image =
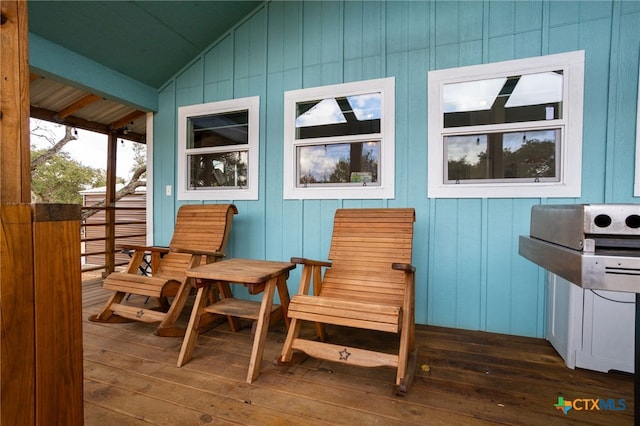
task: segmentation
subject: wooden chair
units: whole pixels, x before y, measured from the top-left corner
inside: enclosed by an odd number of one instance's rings
[[[332,238],[328,262],[297,258],[292,258],[290,262],[304,265],[298,294],[290,301],[288,313],[291,322],[281,355],[275,362],[282,364],[290,363],[293,355],[293,350],[300,350],[313,357],[343,363],[369,367],[388,366],[397,368],[396,389],[405,393],[411,384],[415,370],[414,331],[414,278],[415,268],[411,265],[412,255],[413,224],[415,220],[414,208],[384,208],[379,209],[340,209],[336,211]],[[347,347],[326,342],[327,338],[323,324],[329,324],[381,331],[399,334],[399,351],[393,354],[367,349]],[[315,321],[319,341],[300,338],[301,321]],[[312,283],[313,293],[308,294]]]
[[[149,323],[160,322],[155,333],[160,336],[183,336],[185,329],[174,326],[192,289],[191,280],[186,278],[185,271],[203,263],[211,263],[223,258],[234,214],[237,214],[237,208],[231,204],[208,204],[206,205],[184,205],[179,208],[173,236],[169,247],[126,247],[135,250],[125,271],[110,274],[104,281],[103,288],[114,292],[101,311],[97,314],[90,317],[90,321],[119,323],[135,320]],[[158,298],[162,311],[121,303],[127,294],[133,294]],[[152,276],[145,276],[138,273],[140,263],[146,254],[151,256]],[[168,301],[169,296],[173,298],[172,303]]]

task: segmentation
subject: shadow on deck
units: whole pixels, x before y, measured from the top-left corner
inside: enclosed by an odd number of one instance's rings
[[[279,353],[286,333],[282,321],[270,328],[260,375],[252,385],[245,382],[252,341],[250,323],[238,333],[231,333],[226,322],[200,335],[193,360],[181,368],[175,367],[182,339],[154,336],[154,324],[98,324],[87,320],[106,300],[108,293],[101,288],[101,280],[83,281],[84,383],[85,425],[198,425],[215,424],[296,425],[339,424],[357,425],[456,424],[571,424],[616,425],[633,424],[633,375],[568,369],[547,340],[429,326],[417,326],[418,363],[415,381],[407,395],[400,397],[393,395],[394,370],[384,368],[360,368],[302,357],[291,367],[276,367],[271,362]],[[626,410],[570,410],[566,415],[555,408],[559,396],[568,401],[583,399],[625,400]],[[354,345],[361,341],[393,345],[383,334],[346,330],[329,329],[330,336],[339,336]],[[180,320],[184,325],[188,319],[187,311]]]

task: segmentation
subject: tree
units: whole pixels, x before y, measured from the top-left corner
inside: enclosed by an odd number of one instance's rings
[[[78,191],[86,189],[105,185],[105,171],[85,166],[70,158],[69,154],[62,152],[51,154],[51,150],[36,150],[31,152],[32,158],[32,181],[31,188],[33,201],[43,203],[62,203],[81,204],[82,198]]]
[[[37,120],[32,120],[31,137],[43,139],[51,146],[44,149],[34,149],[32,144],[31,164],[32,184],[32,197],[35,202],[74,203],[80,204],[82,200],[79,191],[105,185],[106,179],[106,174],[104,170],[85,166],[74,160],[61,149],[68,143],[77,139],[76,133],[72,127],[65,126],[65,134],[56,141],[57,137],[50,127],[43,125]],[[134,192],[137,187],[146,185],[146,181],[142,180],[146,172],[146,147],[141,144],[134,144],[134,161],[132,178],[116,194],[116,201]],[[99,210],[84,211],[83,219],[94,214]],[[93,205],[97,207],[105,205],[105,200]],[[124,183],[124,179],[118,177],[119,183]]]

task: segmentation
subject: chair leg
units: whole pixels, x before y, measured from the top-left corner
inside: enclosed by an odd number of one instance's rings
[[[156,335],[164,337],[177,337],[184,336],[185,332],[185,329],[180,327],[176,327],[175,324],[182,311],[190,293],[191,285],[190,279],[185,279],[180,285],[178,290],[171,305],[165,316],[158,326],[155,332]]]
[[[415,373],[416,361],[416,350],[412,347],[414,343],[414,329],[411,325],[407,326],[406,325],[401,329],[398,360],[398,364],[396,380],[396,384],[399,388],[400,392],[406,392],[410,386]]]
[[[408,359],[406,367],[406,371],[404,375],[399,382],[395,387],[395,395],[407,393],[414,380],[417,363],[417,351],[413,350],[408,356]]]
[[[286,338],[284,344],[280,357],[276,361],[276,365],[284,365],[290,363],[292,359],[293,353],[292,345],[294,341],[298,336],[300,331],[301,325],[301,321],[295,318],[291,320]]]
[[[133,322],[132,319],[122,317],[118,315],[114,315],[113,311],[110,307],[114,304],[119,304],[123,300],[126,293],[122,292],[114,292],[114,294],[112,295],[99,313],[90,316],[88,320],[95,322],[116,323],[120,323]]]

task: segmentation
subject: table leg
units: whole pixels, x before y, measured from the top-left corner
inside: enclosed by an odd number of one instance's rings
[[[247,383],[251,383],[258,377],[260,370],[260,365],[262,360],[270,319],[271,310],[273,303],[273,298],[279,277],[274,277],[267,281],[264,291],[257,323],[251,355],[247,377]]]
[[[200,318],[208,301],[208,289],[206,286],[198,288],[198,289],[193,308],[178,358],[177,366],[180,367],[190,361],[194,350],[199,332],[199,328]]]
[[[288,316],[288,309],[290,298],[288,290],[287,283],[288,274],[282,274],[278,277],[277,286],[281,308],[286,328],[288,329],[290,325],[290,320]]]

